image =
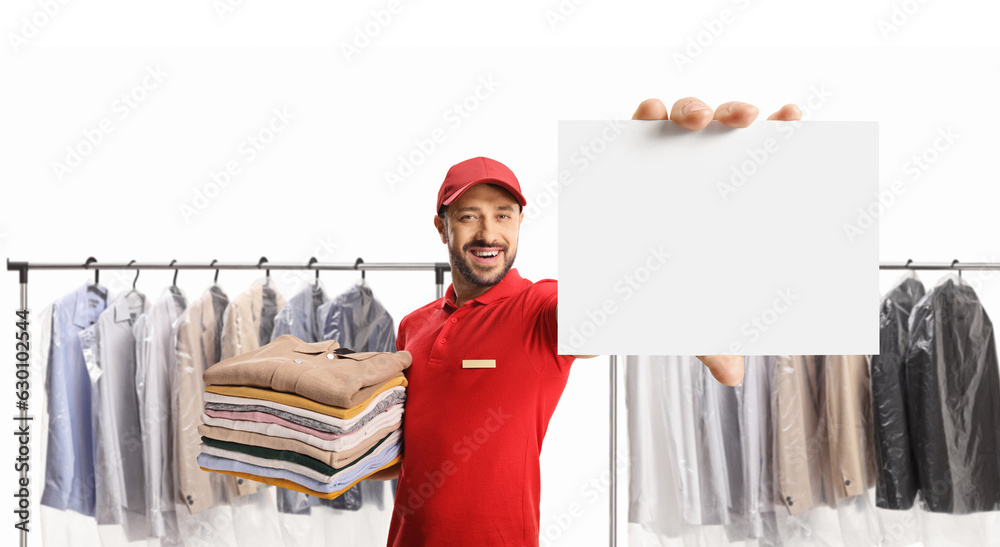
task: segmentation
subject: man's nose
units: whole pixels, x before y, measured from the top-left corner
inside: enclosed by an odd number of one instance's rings
[[[479,223],[477,232],[476,234],[478,239],[480,239],[487,244],[491,244],[495,242],[495,237],[498,232],[495,223],[490,219],[486,218]]]

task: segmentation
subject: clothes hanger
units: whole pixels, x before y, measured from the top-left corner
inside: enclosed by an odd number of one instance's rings
[[[364,262],[362,258],[358,257],[354,265],[355,270],[359,269],[358,266]],[[364,286],[365,284],[365,270],[361,268],[361,285]]]
[[[179,272],[179,269],[175,268],[174,277],[173,275],[172,289],[177,289],[177,284],[176,284],[178,272]],[[173,266],[177,261],[178,260],[174,259],[170,262],[169,266]]]
[[[270,269],[266,269],[266,276],[264,286],[269,288],[270,284]],[[262,265],[268,261],[267,257],[262,256],[258,262],[257,266],[259,270]]]
[[[136,291],[136,286],[137,280],[139,276],[140,270],[139,268],[136,268],[136,273],[132,286],[132,291]],[[137,261],[133,259],[128,264],[128,266],[130,266]]]
[[[315,279],[314,288],[318,289],[320,287],[319,280],[320,282],[319,275],[319,269],[315,269]],[[307,268],[311,268],[313,264],[317,263],[319,261],[314,256],[310,258],[307,264]]]
[[[103,299],[107,295],[106,291],[102,292],[100,287],[99,280],[99,269],[95,268],[95,275],[93,284],[88,284],[87,291],[92,292],[96,294]],[[87,258],[84,265],[85,269],[90,264],[98,260],[92,256]]]
[[[180,302],[184,302],[184,297],[183,293],[176,283],[177,279],[178,269],[175,269],[172,285],[168,287],[168,292],[178,298]],[[171,267],[177,260],[175,259],[170,262]]]
[[[218,284],[219,268],[216,268],[215,271],[214,280],[213,278],[213,283],[217,285]],[[214,258],[210,264],[210,267],[214,265],[218,260]]]
[[[127,299],[134,295],[138,295],[139,299],[138,301],[140,305],[145,301],[145,295],[138,291],[136,287],[137,280],[139,276],[140,270],[139,268],[136,268],[136,272],[135,276],[133,280],[132,287],[123,297]],[[134,259],[129,262],[127,266],[130,266],[137,261]]]
[[[961,284],[962,278],[962,270],[958,268],[958,276],[960,284]],[[959,261],[956,259],[954,259],[951,264],[951,268],[955,268],[955,266]]]

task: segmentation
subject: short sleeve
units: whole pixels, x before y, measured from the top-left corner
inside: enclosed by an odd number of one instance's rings
[[[527,317],[535,317],[541,334],[555,346],[557,339],[557,326],[555,312],[557,301],[557,283],[553,280],[543,280],[533,285],[529,290],[529,298],[526,302],[525,313]]]
[[[558,300],[556,280],[545,279],[537,282],[524,291],[525,295],[523,307],[524,344],[526,353],[539,373],[563,373],[574,358],[570,355],[558,355],[556,309]]]

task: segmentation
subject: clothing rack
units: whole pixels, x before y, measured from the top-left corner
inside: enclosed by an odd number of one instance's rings
[[[19,271],[20,295],[20,310],[27,310],[27,296],[28,270],[95,269],[95,283],[101,269],[128,270],[158,269],[163,270],[175,270],[175,282],[177,270],[241,270],[254,269],[268,271],[272,269],[291,270],[315,270],[317,274],[321,270],[360,270],[364,276],[364,270],[398,271],[412,271],[431,270],[435,271],[436,297],[441,298],[444,293],[444,271],[450,271],[450,263],[365,263],[360,257],[353,263],[320,263],[313,257],[306,263],[271,263],[264,256],[256,263],[221,263],[215,260],[209,263],[181,263],[174,260],[169,263],[141,263],[134,261],[126,263],[101,263],[91,256],[84,263],[45,263],[7,260],[7,271]],[[610,439],[609,462],[610,489],[609,528],[609,546],[617,546],[617,377],[618,355],[610,355]],[[953,261],[939,263],[906,261],[879,263],[879,270],[957,270],[960,275],[962,270],[1000,270],[1000,263],[982,262],[977,263]],[[27,547],[27,532],[21,531],[20,546]],[[28,420],[26,409],[21,409],[20,420]],[[26,471],[21,471],[21,477],[26,478]],[[27,367],[27,357],[23,361]]]
[[[99,273],[101,269],[110,270],[136,270],[138,276],[138,270],[175,270],[174,281],[176,285],[177,270],[216,270],[216,281],[219,270],[264,270],[269,277],[271,269],[290,270],[315,270],[318,279],[319,270],[360,270],[363,278],[366,270],[391,271],[435,271],[436,297],[441,298],[444,294],[444,273],[450,270],[450,264],[438,262],[400,262],[366,263],[359,257],[354,263],[321,263],[314,256],[306,263],[271,263],[263,256],[255,263],[225,263],[214,260],[209,263],[181,263],[176,260],[166,263],[138,262],[134,260],[129,262],[103,263],[99,262],[93,257],[88,257],[84,263],[60,263],[16,261],[7,260],[7,271],[19,271],[20,297],[19,312],[25,310],[25,315],[20,320],[30,324],[28,311],[28,270],[55,270],[86,269],[95,271],[95,283],[99,282]],[[24,350],[17,353],[16,365],[18,373],[17,379],[28,381],[29,345]],[[31,417],[27,415],[27,409],[25,404],[14,418],[22,424],[30,423]],[[27,530],[21,529],[19,547],[27,547]],[[20,476],[22,481],[27,481],[27,469],[22,469]]]
[[[610,355],[610,443],[609,462],[610,484],[610,532],[609,545],[613,547],[617,546],[617,427],[617,367],[619,360],[619,355]],[[961,270],[1000,270],[1000,262],[961,262],[956,259],[949,262],[936,263],[932,262],[915,262],[911,259],[904,262],[880,262],[879,270],[957,270],[961,276]]]

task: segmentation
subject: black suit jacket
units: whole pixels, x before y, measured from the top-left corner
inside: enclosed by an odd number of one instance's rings
[[[906,367],[910,432],[921,493],[929,511],[959,514],[1000,509],[1000,378],[992,323],[974,291],[968,284],[949,277],[931,290],[915,307],[912,313]]]
[[[906,354],[909,340],[908,325],[912,308],[926,293],[922,283],[915,278],[906,278],[883,297],[880,307],[880,354],[872,356],[870,373],[873,408],[873,425],[877,474],[876,489],[876,505],[881,508],[906,510],[912,506],[918,487],[918,483],[912,451],[907,412],[907,398],[905,368]]]

